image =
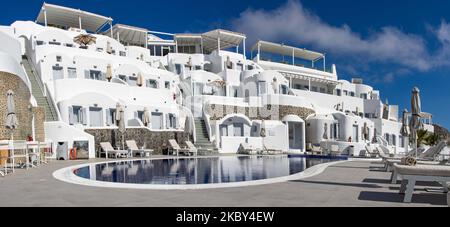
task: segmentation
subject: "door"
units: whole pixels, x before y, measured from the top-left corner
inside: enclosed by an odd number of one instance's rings
[[[353,131],[352,142],[359,142],[359,130],[358,125],[353,125]]]
[[[243,137],[244,135],[244,130],[243,123],[235,123],[233,124],[234,132],[234,137]]]
[[[58,66],[53,66],[53,80],[57,80],[65,78],[64,77],[64,75],[63,68]]]
[[[163,126],[162,121],[163,123],[162,114],[163,113],[152,113],[151,121],[152,129],[162,129],[162,124]]]
[[[303,135],[302,124],[300,123],[294,123],[290,122],[292,123],[288,123],[289,131],[289,148],[292,150],[302,150],[303,148]]]
[[[102,108],[92,107],[89,108],[90,118],[90,126],[93,127],[99,127],[103,126],[102,113]]]

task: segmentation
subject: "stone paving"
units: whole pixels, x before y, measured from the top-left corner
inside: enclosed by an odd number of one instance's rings
[[[168,191],[146,190],[110,189],[81,186],[61,182],[51,177],[54,171],[64,167],[85,163],[87,161],[55,161],[47,165],[28,170],[20,170],[15,173],[4,178],[0,178],[0,206],[139,206],[156,206],[171,207],[175,206],[226,207],[253,206],[260,207],[345,206],[369,207],[373,206],[394,207],[425,206],[446,206],[446,195],[442,193],[426,192],[425,187],[436,187],[437,185],[419,185],[414,194],[413,203],[409,204],[402,203],[402,195],[398,194],[399,185],[389,185],[389,174],[378,170],[380,164],[368,161],[356,161],[346,162],[331,166],[321,174],[313,177],[301,180],[268,185],[234,188],[203,190]],[[101,161],[105,160],[91,160],[90,162]]]

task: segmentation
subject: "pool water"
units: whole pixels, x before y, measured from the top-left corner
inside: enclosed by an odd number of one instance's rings
[[[303,156],[236,156],[196,158],[167,159],[122,161],[110,163],[95,164],[75,170],[74,174],[82,178],[98,181],[117,183],[140,184],[169,185],[186,185],[227,183],[260,180],[287,176],[299,173],[312,166],[333,161],[341,160],[344,158],[334,158],[324,157],[318,158]]]

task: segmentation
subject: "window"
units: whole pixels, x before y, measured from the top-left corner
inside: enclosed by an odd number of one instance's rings
[[[301,90],[303,86],[300,84],[295,84],[294,87],[294,89]]]
[[[194,66],[195,70],[202,70],[202,67],[200,65],[196,65]]]
[[[360,93],[360,98],[365,99],[367,99],[368,95],[365,93],[361,94]]]
[[[340,89],[336,89],[336,95],[338,96],[342,96],[342,90]]]
[[[313,86],[311,90],[311,91],[316,92],[318,91],[318,88],[314,86]]]
[[[266,81],[259,81],[258,84],[257,91],[258,89],[257,93],[260,95],[263,94],[267,94],[267,90]]]
[[[326,93],[326,92],[325,88],[320,87],[322,88],[320,88],[320,93]]]
[[[87,79],[99,80],[103,80],[102,73],[100,71],[94,70],[90,70],[89,73],[89,78]]]
[[[56,56],[56,61],[58,62],[62,62],[62,57],[60,56]]]
[[[127,76],[123,75],[118,75],[119,78],[125,82],[129,81],[128,80]]]
[[[139,111],[135,112],[135,118],[140,120],[143,121],[144,111]]]
[[[338,123],[334,123],[330,125],[331,129],[330,131],[331,133],[331,139],[335,139],[335,140],[339,139],[339,125]]]
[[[237,70],[239,71],[243,71],[243,67],[244,68],[242,63],[237,63]]]
[[[116,121],[115,123],[116,119],[115,121],[116,115],[116,109],[107,109],[106,112],[106,123],[108,126],[112,126],[115,125]]]
[[[244,135],[244,127],[243,123],[235,123],[233,124],[234,132],[234,137],[243,137]]]
[[[221,125],[219,126],[220,130],[219,128],[220,132],[220,135],[224,137],[228,137],[228,126],[226,125]]]
[[[93,127],[99,127],[103,126],[103,123],[102,108],[96,107],[90,107],[89,110],[90,122],[90,126]]]
[[[286,95],[288,94],[288,87],[285,85],[281,85],[281,94]]]
[[[126,56],[126,52],[122,51],[120,51],[119,54],[119,56],[125,57]]]
[[[167,115],[166,124],[167,124],[166,127],[169,128],[178,128],[177,125],[177,119],[175,115],[176,114],[169,114]]]
[[[392,145],[390,139],[390,135],[386,133],[385,135],[385,139],[388,143],[388,145]]]
[[[74,47],[74,45],[72,44],[65,44],[66,47]]]
[[[44,45],[44,41],[42,41],[38,40],[37,42],[36,40],[36,45],[40,46],[38,45]]]
[[[350,95],[351,97],[355,97],[355,92],[352,92],[351,90]]]
[[[52,41],[48,43],[51,45],[61,45],[61,43],[59,42]]]
[[[247,70],[253,70],[254,68],[254,66],[252,65],[247,65]]]
[[[405,146],[405,140],[403,136],[401,134],[399,137],[400,147],[404,148]]]
[[[347,90],[343,90],[343,94],[346,96],[348,96],[348,91]]]
[[[80,106],[73,106],[69,107],[69,124],[72,125],[79,124],[83,124],[83,108]]]
[[[170,89],[170,82],[169,81],[165,81],[165,87],[166,89]]]
[[[131,77],[131,75],[128,79],[127,83],[131,86],[137,86],[137,77]]]
[[[239,93],[239,86],[233,86],[232,91],[233,97],[237,98]]]
[[[392,145],[395,146],[397,145],[396,140],[396,135],[392,134],[394,135],[390,135],[392,136]]]
[[[180,64],[175,64],[175,70],[177,75],[181,75],[182,69],[183,66]]]
[[[150,79],[148,80],[147,81],[147,87],[152,88],[156,88],[154,89],[158,88],[158,84],[156,80]]]
[[[67,69],[68,73],[68,78],[77,78],[77,73],[76,68],[69,68]]]
[[[63,79],[64,77],[63,67],[57,66],[53,66],[53,79],[56,80]]]

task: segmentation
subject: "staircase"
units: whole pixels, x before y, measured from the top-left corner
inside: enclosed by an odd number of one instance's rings
[[[206,155],[216,154],[219,152],[209,140],[209,138],[205,122],[201,119],[195,119],[196,137],[196,141],[195,146],[197,147],[199,154]]]
[[[31,83],[32,94],[36,100],[39,107],[43,107],[45,111],[45,121],[47,122],[51,122],[58,121],[58,116],[55,108],[52,102],[49,98],[49,96],[45,96],[44,93],[44,89],[45,89],[44,85],[40,82],[31,64],[26,56],[22,56],[22,63],[25,69],[27,75]]]

